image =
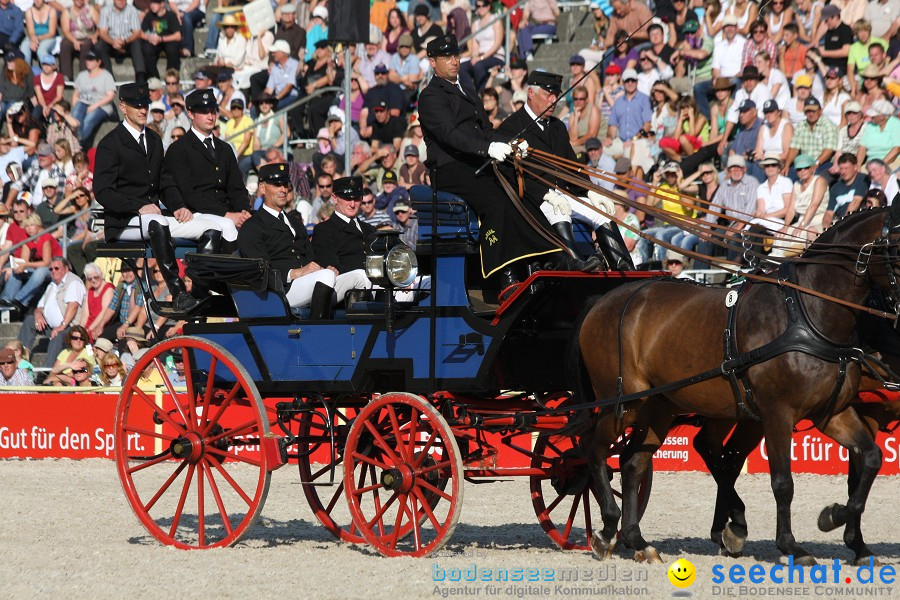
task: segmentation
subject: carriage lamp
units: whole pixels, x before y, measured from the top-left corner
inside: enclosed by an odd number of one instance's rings
[[[367,249],[365,265],[367,278],[374,284],[384,287],[404,288],[412,284],[416,279],[418,272],[418,265],[416,256],[413,250],[399,240],[399,233],[393,232],[378,232],[367,240]]]

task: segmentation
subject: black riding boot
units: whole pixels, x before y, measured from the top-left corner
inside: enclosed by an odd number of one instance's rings
[[[595,255],[590,256],[585,260],[567,257],[561,262],[560,267],[567,270],[575,270],[585,272],[589,272],[597,270],[603,263],[602,257]],[[576,256],[580,256],[580,252],[574,238],[572,223],[569,221],[562,221],[552,225],[557,234],[563,241],[568,249]]]
[[[516,269],[511,265],[501,271],[498,277],[499,289],[498,299],[501,303],[507,299],[518,287],[520,280],[516,273]]]
[[[197,252],[200,254],[219,254],[221,249],[222,241],[222,231],[214,229],[210,229],[205,231],[197,241]]]
[[[331,318],[331,309],[335,293],[333,288],[322,282],[317,282],[314,287],[310,305],[310,313],[309,318],[312,320],[325,320]]]
[[[594,230],[601,250],[605,256],[612,270],[629,271],[636,269],[617,225],[610,222]]]
[[[148,226],[151,247],[162,275],[173,298],[173,308],[180,312],[188,312],[198,304],[197,300],[187,293],[184,283],[180,277],[175,254],[175,249],[169,228],[154,220]]]

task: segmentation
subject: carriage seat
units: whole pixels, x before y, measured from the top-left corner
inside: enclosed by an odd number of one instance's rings
[[[477,241],[479,237],[478,220],[474,212],[461,197],[445,192],[437,191],[437,211],[434,210],[432,189],[424,185],[415,185],[408,189],[412,206],[416,211],[418,219],[418,230],[417,251],[426,253],[430,251],[433,227],[436,223],[436,235],[439,252],[454,252],[462,249],[467,253],[474,253],[477,249]]]
[[[116,241],[112,242],[100,242],[97,246],[97,256],[111,258],[153,258],[149,245],[141,241]],[[176,248],[176,258],[184,259],[188,253],[197,251],[197,241],[181,238],[173,238]],[[103,232],[104,226],[104,218],[103,209],[93,209],[89,223],[90,230],[95,233]]]

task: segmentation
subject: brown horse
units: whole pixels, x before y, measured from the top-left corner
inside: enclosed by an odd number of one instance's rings
[[[738,353],[760,350],[801,321],[816,341],[812,350],[800,343],[741,370],[745,378],[739,386],[752,389],[752,399],[737,400],[728,377],[720,376],[644,399],[602,409],[583,441],[595,480],[599,482],[604,527],[594,538],[595,551],[603,557],[613,551],[619,515],[606,472],[606,450],[621,432],[624,423],[634,423],[631,442],[623,457],[622,539],[638,559],[660,560],[657,551],[642,538],[637,515],[637,485],[650,467],[651,458],[677,414],[691,413],[725,422],[743,420],[752,412],[767,440],[772,486],[777,505],[776,546],[799,564],[814,564],[814,559],[796,542],[792,532],[790,505],[793,493],[790,459],[790,440],[793,426],[802,418],[810,418],[822,431],[859,456],[859,479],[846,506],[834,505],[828,509],[831,527],[844,525],[860,516],[881,462],[881,453],[855,412],[846,409],[856,393],[861,371],[855,363],[837,359],[829,350],[854,346],[858,310],[812,294],[788,293],[788,287],[771,282],[746,285],[738,298],[732,331]],[[686,376],[710,371],[723,364],[723,335],[728,327],[726,301],[730,290],[701,287],[670,280],[624,285],[601,297],[587,312],[576,337],[583,372],[576,386],[583,399],[608,398],[638,393],[682,380]],[[886,249],[894,248],[886,238],[886,210],[878,209],[854,213],[823,234],[804,254],[793,270],[796,285],[858,305],[865,301],[873,282],[887,288],[894,282]],[[886,254],[870,260],[860,249],[877,241]]]

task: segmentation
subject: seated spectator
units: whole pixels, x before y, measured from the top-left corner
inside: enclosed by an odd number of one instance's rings
[[[216,74],[220,73],[224,68],[232,72],[244,63],[247,46],[247,39],[238,32],[240,24],[235,15],[230,13],[224,15],[216,25],[222,29],[224,35],[219,36],[215,55],[212,65]]]
[[[824,230],[824,217],[830,200],[828,184],[824,176],[814,174],[814,158],[808,155],[799,155],[794,161],[793,167],[798,176],[798,180],[793,185],[793,194],[794,202],[785,217],[785,222],[794,224],[787,231],[787,236],[793,236],[812,241]]]
[[[18,362],[13,351],[7,347],[0,350],[0,386],[6,387],[17,386],[30,386],[34,385],[33,376],[29,372],[22,368],[18,367]]]
[[[308,216],[303,219],[306,225],[317,223],[317,215],[320,208],[325,205],[332,203],[333,177],[326,173],[321,173],[316,178],[316,192],[311,202],[310,212]],[[304,220],[308,217],[309,221]]]
[[[233,98],[230,103],[230,115],[221,133],[223,139],[233,146],[238,160],[250,159],[254,150],[254,138],[253,119],[244,113],[244,102],[242,98]]]
[[[778,46],[778,60],[779,70],[784,74],[787,79],[792,80],[795,74],[804,68],[807,46],[799,40],[799,29],[796,23],[792,22],[788,22],[781,29],[783,43]]]
[[[72,5],[62,11],[60,21],[60,29],[62,36],[60,44],[60,69],[66,80],[70,81],[74,80],[73,60],[75,55],[79,56],[80,69],[84,70],[87,53],[92,50],[99,39],[98,25],[100,20],[99,8],[92,2],[85,0],[72,0]]]
[[[713,231],[718,231],[725,236],[726,241],[729,245],[727,255],[729,260],[739,260],[742,249],[730,240],[734,234],[729,230],[720,229],[717,224],[721,218],[728,222],[728,227],[740,229],[735,220],[746,220],[746,215],[753,214],[756,209],[757,190],[759,183],[755,178],[746,176],[746,161],[741,155],[730,155],[727,160],[726,166],[728,175],[719,187],[719,191],[716,195],[715,202],[721,207],[716,212],[725,212],[726,217],[721,217],[715,212],[707,213],[703,220],[708,222]],[[698,253],[709,256],[713,255],[713,244],[707,234],[703,234],[701,242],[698,247]],[[708,264],[695,261],[695,268],[708,268]]]
[[[25,317],[18,338],[26,348],[31,349],[37,334],[40,333],[50,338],[45,361],[43,367],[52,367],[63,348],[70,327],[79,321],[85,300],[85,287],[81,279],[69,271],[66,259],[60,256],[54,256],[51,263],[50,274],[51,281],[38,303],[36,309]],[[84,335],[86,341],[88,335]]]
[[[419,65],[419,60],[412,52],[412,37],[407,33],[400,36],[398,50],[390,59],[388,77],[390,82],[399,85],[404,92],[408,102],[417,91],[419,85],[424,77]]]
[[[475,7],[476,17],[472,24],[472,29],[475,33],[473,39],[474,45],[470,62],[464,63],[463,70],[468,78],[472,81],[477,92],[484,89],[490,70],[495,67],[504,65],[506,61],[504,46],[505,37],[503,25],[501,20],[495,20],[490,26],[486,24],[493,18],[492,11],[492,5],[490,0],[476,0]]]
[[[10,341],[6,344],[5,348],[12,350],[17,362],[17,368],[20,369],[25,370],[32,379],[34,378],[34,368],[30,360],[30,352],[18,339]]]
[[[68,141],[64,139],[59,139],[54,142],[50,142],[53,148],[57,161],[67,178],[74,171],[73,156],[72,149]]]
[[[600,134],[602,115],[598,107],[594,104],[589,102],[588,90],[582,86],[578,86],[572,93],[574,107],[569,116],[568,121],[569,142],[576,153],[584,152],[586,141],[591,138],[596,138]]]
[[[401,37],[405,34],[409,34],[409,28],[402,13],[398,8],[395,7],[390,9],[388,13],[386,26],[383,32],[381,47],[387,54],[392,55],[397,53]]]
[[[302,91],[302,95],[313,95],[317,90],[334,85],[337,76],[337,72],[331,44],[328,40],[320,40],[316,45],[315,51],[311,59],[302,67],[303,74],[299,81]],[[305,105],[304,109],[307,113],[312,133],[325,125],[325,121],[330,107],[334,101],[336,95],[332,92],[319,94]],[[303,128],[296,126],[298,131]]]
[[[10,137],[0,137],[0,179],[5,186],[11,182],[10,176],[7,172],[7,168],[14,163],[20,170],[22,163],[26,160],[27,156],[22,146],[13,146],[13,139]],[[5,199],[7,194],[3,193],[0,197]],[[5,202],[2,207],[6,209]]]
[[[804,101],[804,109],[806,120],[797,125],[790,145],[791,151],[788,162],[792,163],[794,158],[801,154],[806,154],[814,157],[816,174],[823,173],[830,167],[829,162],[834,155],[837,144],[837,128],[827,119],[822,118],[821,104],[813,96]]]
[[[127,376],[125,366],[118,356],[112,353],[109,353],[105,355],[100,363],[100,373],[95,384],[108,387],[113,386],[117,387],[122,386]]]
[[[118,57],[130,56],[132,60],[136,81],[146,81],[147,75],[142,48],[141,16],[139,11],[124,0],[113,0],[103,6],[100,12],[100,20],[98,26],[98,39],[93,49],[102,61],[103,69],[111,72],[112,68],[110,58],[112,54]]]
[[[114,114],[114,102],[116,91],[116,86],[113,78],[109,71],[101,67],[99,56],[93,52],[88,52],[86,59],[86,68],[79,73],[75,81],[75,90],[72,97],[72,115],[81,125],[79,136],[79,140],[83,147],[90,147],[96,131],[102,122],[109,119]],[[125,0],[115,0],[120,3]]]
[[[113,343],[104,338],[100,338],[91,343],[91,348],[94,360],[94,366],[90,381],[95,385],[101,385],[100,377],[102,370],[103,359],[109,354],[118,357],[113,351]]]
[[[713,82],[718,78],[733,78],[739,76],[743,67],[743,51],[746,39],[738,33],[738,18],[727,14],[723,19],[723,36],[715,42],[712,55],[712,80],[698,82],[694,87],[694,94],[703,115],[709,115],[709,97],[713,91]]]
[[[49,374],[44,383],[48,385],[60,386],[75,385],[72,381],[75,369],[87,368],[92,374],[95,364],[93,355],[88,345],[88,333],[81,325],[73,325],[65,335],[65,346],[58,354]]]
[[[754,218],[750,220],[751,225],[759,225],[764,231],[773,232],[784,231],[785,219],[787,214],[791,211],[793,202],[793,184],[789,179],[781,174],[783,166],[780,156],[773,153],[768,154],[758,163],[764,171],[765,177],[757,189],[757,204]]]
[[[398,180],[396,174],[393,170],[386,170],[382,176],[382,191],[377,197],[375,201],[376,208],[380,210],[384,210],[389,217],[394,214],[393,207],[395,203],[400,202],[410,203],[410,199],[406,188],[398,185]]]
[[[359,125],[360,114],[363,109],[365,101],[365,93],[369,86],[362,80],[358,76],[354,75],[351,79],[351,122],[357,129]],[[338,104],[338,108],[343,113],[345,109],[345,97],[342,95]]]
[[[151,307],[151,314],[153,318],[153,325],[147,333],[148,340],[152,340],[156,337],[154,331],[160,334],[156,341],[160,341],[174,335],[177,321],[156,313]],[[153,297],[158,302],[171,302],[172,296],[168,288],[160,270],[157,265],[154,264],[149,267],[151,271],[153,290]]]
[[[72,157],[73,171],[66,177],[64,189],[64,193],[67,197],[73,193],[75,189],[79,187],[83,188],[88,192],[89,202],[93,200],[93,175],[89,168],[89,164],[85,153],[78,151]]]
[[[844,105],[851,100],[851,97],[843,91],[842,83],[844,75],[842,69],[833,67],[828,69],[825,75],[825,91],[821,99],[823,116],[833,123],[838,128],[843,122],[843,117]]]
[[[360,113],[360,123],[361,129],[367,125],[371,125],[371,111],[376,107],[382,106],[386,107],[391,116],[398,117],[405,113],[407,100],[406,95],[398,85],[389,81],[389,68],[383,64],[379,64],[374,71],[376,84],[370,87],[366,93],[364,106]],[[363,138],[370,137],[361,131]]]
[[[30,111],[26,110],[24,103],[14,103],[9,108],[6,114],[7,131],[11,139],[11,148],[22,148],[26,156],[25,160],[21,163],[21,167],[27,172],[35,158],[36,149],[39,145],[43,132],[40,124],[32,118]]]
[[[409,144],[404,148],[404,164],[400,166],[399,171],[398,184],[407,190],[413,185],[428,185],[428,170],[420,160],[419,151],[415,145]]]
[[[63,100],[64,82],[63,76],[58,72],[55,58],[51,55],[41,58],[41,72],[33,77],[32,83],[34,91],[35,104],[32,113],[34,119],[47,124],[54,114],[53,108],[59,101]]]
[[[306,49],[305,56],[313,56],[317,43],[328,38],[328,10],[323,4],[319,4],[312,11],[306,33]]]
[[[290,104],[298,98],[298,91],[296,87],[296,76],[299,66],[298,61],[290,56],[290,48],[287,42],[283,40],[277,40],[271,45],[270,52],[274,60],[264,92],[265,96],[274,96],[278,103],[277,108],[282,108]]]
[[[632,69],[628,69],[623,74],[623,79],[625,92],[614,104],[611,111],[605,145],[609,147],[615,139],[628,143],[641,130],[649,131],[652,112],[649,97],[637,90],[637,73]]]
[[[658,186],[656,192],[665,198],[649,197],[647,202],[651,205],[656,205],[663,210],[682,216],[693,217],[694,211],[688,196],[680,196],[679,188],[682,178],[681,172],[677,163],[671,162],[653,174],[653,184]],[[645,230],[645,234],[651,238],[655,238],[663,242],[671,243],[673,237],[683,231],[677,226],[678,220],[671,224],[657,217],[653,227]],[[665,246],[654,244],[652,240],[643,238],[638,242],[639,248],[640,260],[639,264],[646,263],[653,259],[661,262],[665,259],[666,250]]]
[[[120,346],[122,349],[119,357],[129,372],[133,368],[140,355],[142,355],[148,346],[148,341],[142,327],[127,327],[120,339]]]
[[[377,152],[380,146],[389,145],[398,151],[405,129],[404,118],[392,116],[385,101],[381,101],[373,106],[371,114],[365,125],[361,126],[360,135],[364,138],[369,139],[373,152]]]
[[[860,145],[864,147],[868,159],[880,159],[893,170],[900,167],[900,120],[894,114],[894,107],[886,100],[880,100],[875,102],[866,114],[871,120],[864,128]]]
[[[674,74],[670,65],[666,63],[649,48],[645,48],[639,53],[638,91],[649,96],[650,91],[657,82],[661,80],[665,81],[671,78]]]
[[[120,268],[121,279],[115,289],[110,303],[104,308],[99,320],[95,318],[89,326],[89,331],[93,340],[102,337],[115,342],[123,338],[126,330],[130,327],[134,326],[142,328],[146,320],[146,311],[143,310],[144,300],[141,288],[137,283],[135,274],[131,266],[123,263]]]
[[[746,42],[742,51],[742,67],[753,65],[755,57],[761,52],[765,52],[769,57],[776,56],[776,47],[768,34],[768,27],[765,21],[759,20],[751,24],[751,33],[750,37]]]
[[[21,179],[12,184],[6,200],[7,206],[11,205],[12,201],[18,197],[21,192],[31,192],[30,202],[34,207],[44,201],[43,192],[40,184],[47,179],[56,179],[58,188],[64,188],[66,177],[61,167],[57,164],[55,153],[49,144],[43,143],[38,146],[37,153],[37,161],[32,163],[30,167]]]
[[[774,100],[767,100],[763,106],[763,112],[764,124],[760,127],[753,158],[757,161],[762,161],[766,155],[777,155],[783,166],[787,159],[793,134],[793,127],[784,116],[779,104]]]
[[[858,164],[864,164],[865,158],[865,148],[861,145],[862,133],[864,129],[865,123],[862,112],[862,108],[858,102],[851,100],[844,105],[844,121],[847,123],[839,128],[836,154],[840,155],[846,153],[850,153],[856,155]],[[829,171],[832,176],[836,176],[838,172],[837,164],[833,164]]]
[[[839,218],[860,208],[869,186],[865,175],[861,174],[855,156],[851,154],[842,154],[837,160],[839,168],[839,179],[831,186],[829,203],[823,221],[823,225],[828,228],[835,218]]]
[[[774,67],[771,56],[763,50],[754,57],[754,65],[756,66],[760,76],[760,85],[766,89],[769,98],[775,100],[780,107],[786,106],[790,98],[790,87],[784,74],[778,69]]]
[[[426,54],[426,45],[428,41],[444,34],[440,26],[432,20],[433,15],[427,3],[423,2],[415,5],[413,9],[413,18],[414,26],[411,25],[411,29],[410,33],[413,41],[413,50],[420,61],[420,70],[425,73],[431,69]]]
[[[390,63],[392,58],[390,54],[381,49],[378,42],[370,38],[369,43],[364,44],[364,49],[362,54],[356,63],[355,69],[365,81],[369,87],[376,86],[375,69],[381,66],[387,68]],[[414,59],[418,64],[418,59]]]
[[[149,0],[149,9],[143,19],[141,26],[140,42],[147,76],[151,78],[158,78],[159,74],[157,66],[157,61],[161,52],[166,52],[166,70],[179,70],[181,63],[181,46],[182,36],[181,25],[175,13],[169,10],[164,0]]]
[[[368,224],[377,229],[393,227],[391,218],[385,210],[377,208],[375,197],[371,189],[365,188],[360,203],[360,209],[359,220]],[[385,173],[386,180],[390,174],[395,179],[396,177],[393,172]]]
[[[0,271],[3,275],[5,282],[0,298],[0,305],[15,307],[22,317],[42,289],[48,278],[53,279],[54,270],[59,271],[61,267],[53,264],[53,257],[62,257],[62,250],[57,240],[48,232],[37,239],[24,245],[27,251],[23,251],[21,261],[15,261],[15,266],[7,267]],[[35,213],[26,217],[24,221],[24,229],[29,238],[42,231],[41,219]],[[66,272],[68,274],[68,263],[64,260]],[[78,278],[72,273],[73,278]]]
[[[860,19],[853,23],[852,29],[857,40],[850,45],[847,61],[847,79],[850,85],[850,95],[856,97],[858,86],[857,75],[863,71],[870,63],[869,48],[873,45],[880,45],[886,51],[889,43],[882,38],[872,38],[872,24],[864,19]]]
[[[240,100],[246,107],[248,103],[243,92],[235,88],[231,71],[227,69],[225,69],[218,72],[216,76],[216,87],[219,92],[216,97],[219,113],[219,118],[226,121],[232,116],[231,111],[231,104],[233,100]]]
[[[46,177],[39,183],[43,196],[43,201],[35,207],[35,213],[40,219],[42,228],[48,228],[57,223],[60,219],[60,214],[56,212],[57,204],[60,198],[59,190],[60,188],[58,180],[52,177]],[[54,237],[60,238],[62,235],[61,231],[53,233]]]
[[[422,163],[425,163],[427,159],[427,147],[424,140],[424,136],[417,117],[408,127],[405,136],[401,142],[401,147],[405,148],[410,145],[415,146],[419,152],[419,158]],[[499,111],[495,114],[499,117],[502,115],[504,119],[508,114],[504,111]]]
[[[33,211],[29,203],[25,200],[16,200],[13,204],[13,209],[6,214],[11,214],[12,218],[5,229],[4,234],[4,240],[0,247],[4,252],[0,253],[0,264],[8,264],[10,260],[9,254],[5,251],[13,245],[25,240],[29,236],[25,233],[24,224],[25,218],[30,215]],[[13,251],[13,256],[17,259],[23,260],[23,256],[26,249],[24,245]]]
[[[416,249],[418,238],[418,219],[415,213],[407,203],[400,201],[394,204],[393,209],[395,226],[401,233],[400,240],[414,250]]]
[[[163,139],[164,148],[167,149],[176,139],[174,135],[176,131],[180,129],[179,137],[191,128],[191,122],[185,108],[185,102],[182,94],[174,94],[169,97],[170,109],[166,117]]]
[[[696,171],[681,182],[678,189],[684,194],[688,194],[695,198],[695,202],[698,217],[702,218],[713,201],[719,186],[718,174],[714,166],[710,161],[700,165]],[[699,236],[694,233],[686,231],[682,231],[671,238],[671,244],[687,251],[694,251],[700,242]]]
[[[111,304],[115,291],[115,287],[105,279],[101,270],[95,263],[89,263],[84,266],[84,277],[86,284],[86,309],[82,311],[82,317],[79,325],[87,330],[91,339],[97,339],[89,332],[102,331],[102,326],[100,326],[105,308]]]
[[[243,90],[250,89],[251,98],[261,94],[266,84],[268,77],[268,60],[272,45],[276,39],[270,30],[263,30],[252,35],[247,44],[243,62],[238,65],[233,75],[236,88]],[[304,50],[305,52],[305,31],[294,23],[291,28],[302,33]],[[285,39],[293,50],[292,40],[281,37],[277,39]],[[284,14],[283,23],[286,16]]]
[[[368,159],[374,161],[369,169],[364,163],[360,165],[360,170],[364,173],[368,183],[367,187],[371,187],[378,195],[383,191],[382,180],[384,173],[395,170],[398,156],[398,152],[393,145],[384,145]]]
[[[870,189],[880,189],[884,191],[885,195],[888,200],[888,204],[892,204],[900,190],[900,184],[898,184],[898,175],[891,172],[886,164],[881,159],[871,159],[867,165],[868,173],[871,179]]]
[[[33,77],[31,68],[21,56],[21,53],[16,50],[10,50],[4,56],[5,61],[3,69],[0,73],[0,119],[2,119],[11,105],[21,102],[30,105],[35,92],[33,84]]]

